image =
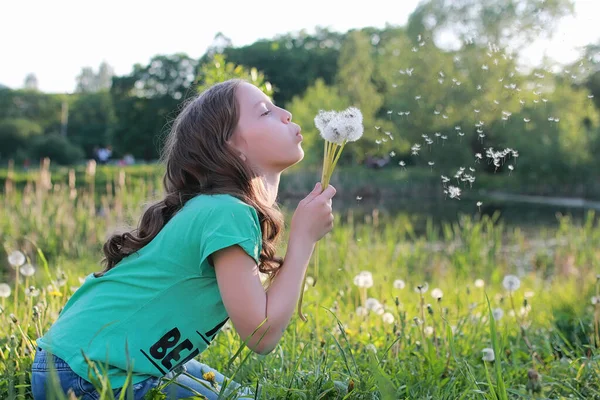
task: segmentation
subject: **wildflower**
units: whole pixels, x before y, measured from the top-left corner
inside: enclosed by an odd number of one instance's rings
[[[520,281],[518,277],[514,275],[508,275],[504,277],[503,282],[503,286],[508,290],[512,292],[517,290],[520,286]]]
[[[482,350],[483,354],[482,360],[491,362],[495,360],[495,356],[494,351],[492,348],[485,348]]]
[[[400,279],[396,279],[398,280],[394,280],[393,285],[394,288],[397,289],[404,289],[406,285],[404,281]]]
[[[203,374],[203,379],[211,383],[211,385],[216,387],[217,383],[215,379],[215,373],[211,371],[210,371]]]
[[[335,117],[337,113],[334,111],[325,111],[321,110],[317,115],[314,120],[315,124],[317,128],[320,132],[323,132],[329,124]]]
[[[419,293],[423,294],[427,292],[428,288],[428,283],[426,282],[422,285],[418,285],[415,289],[416,292]]]
[[[500,308],[496,308],[492,310],[492,313],[494,320],[498,321],[499,320],[504,316],[504,311]]]
[[[26,260],[24,254],[21,252],[17,250],[14,251],[9,254],[8,259],[8,260],[11,265],[13,268],[17,268],[24,264]]]
[[[35,288],[34,286],[30,286],[29,288],[25,289],[25,292],[26,296],[31,297],[36,297],[40,294],[40,290]]]
[[[20,273],[24,276],[28,277],[33,275],[35,272],[35,267],[34,267],[30,264],[29,263],[22,265],[20,268]]]
[[[362,306],[358,306],[356,310],[356,315],[362,317],[367,315],[368,314],[368,310],[367,308]]]
[[[363,271],[356,275],[354,279],[354,284],[359,287],[362,288],[369,288],[373,286],[373,278],[371,272],[365,271]]]
[[[424,328],[424,332],[426,336],[430,336],[433,335],[434,331],[433,327],[429,326],[428,326]]]
[[[436,288],[432,290],[431,295],[434,299],[441,300],[442,296],[443,298],[443,293],[441,289],[437,288]]]
[[[0,283],[0,297],[2,298],[6,298],[10,296],[11,292],[11,288],[8,284],[4,283]]]
[[[379,305],[380,305],[380,303],[377,299],[373,298],[368,298],[365,303],[365,306],[367,310],[374,310],[375,307]]]
[[[385,312],[382,316],[383,322],[387,324],[391,324],[394,322],[394,318],[393,314],[389,313],[390,312]]]

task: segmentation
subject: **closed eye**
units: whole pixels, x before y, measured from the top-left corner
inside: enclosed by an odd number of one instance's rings
[[[266,111],[262,114],[260,115],[263,116],[267,115],[271,113],[271,110],[268,110]]]

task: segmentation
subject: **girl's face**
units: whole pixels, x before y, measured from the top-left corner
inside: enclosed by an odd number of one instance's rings
[[[296,124],[291,122],[292,116],[288,111],[274,105],[266,94],[255,86],[244,82],[237,87],[236,96],[239,108],[239,120],[231,139],[233,146],[245,156],[245,160],[262,173],[279,173],[302,160],[304,156],[304,152],[301,146],[302,137],[300,133],[300,127]]]

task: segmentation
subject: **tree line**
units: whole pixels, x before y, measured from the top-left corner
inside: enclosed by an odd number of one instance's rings
[[[116,158],[128,154],[145,161],[157,159],[162,139],[183,101],[216,82],[239,76],[260,86],[277,104],[289,109],[304,131],[305,163],[321,163],[323,151],[313,120],[319,109],[343,109],[353,104],[361,109],[365,124],[365,138],[349,147],[340,163],[362,163],[374,156],[395,167],[410,166],[446,170],[480,161],[490,173],[510,173],[506,165],[518,166],[522,174],[534,180],[561,181],[574,179],[599,165],[594,156],[600,148],[600,44],[590,44],[579,60],[558,70],[548,61],[538,68],[519,67],[518,56],[532,39],[551,32],[558,19],[573,12],[572,1],[500,0],[428,0],[414,10],[405,26],[356,29],[340,34],[321,27],[313,33],[290,33],[237,48],[222,34],[218,34],[209,50],[197,60],[184,54],[155,55],[147,65],[136,64],[128,75],[115,76],[104,63],[96,73],[88,68],[81,71],[74,94],[39,93],[31,83],[24,89],[0,88],[0,162],[34,160],[48,156],[58,163],[71,164],[93,156],[95,146],[112,146]],[[520,159],[503,159],[499,166],[485,156],[491,147],[496,153],[505,149],[519,150]],[[448,34],[454,39],[450,45],[437,44]]]

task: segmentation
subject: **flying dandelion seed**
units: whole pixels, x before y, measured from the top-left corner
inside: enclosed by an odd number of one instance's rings
[[[400,165],[405,171],[406,169],[406,165],[405,161],[399,161],[398,165]]]
[[[393,151],[392,151],[389,153],[390,157],[393,157],[397,154]]]
[[[356,200],[359,201],[363,199],[361,196],[356,196]]]
[[[451,199],[457,198],[456,199],[460,200],[461,190],[460,188],[450,185],[448,188],[448,193]]]
[[[531,120],[532,119],[524,118],[524,122],[527,123],[529,123]]]
[[[514,167],[512,165],[508,165],[509,172],[509,176],[511,175],[513,170],[514,170]]]
[[[479,210],[480,213],[481,211],[481,206],[484,204],[480,201],[479,200],[476,204]]]

